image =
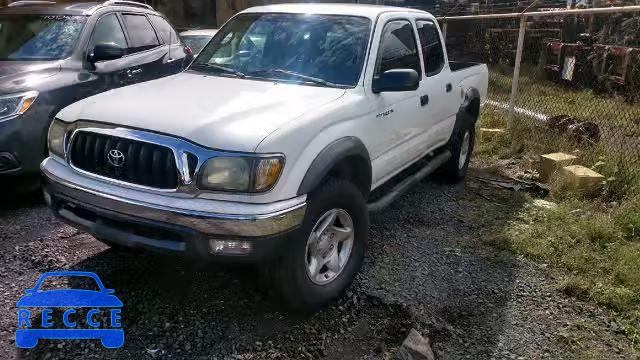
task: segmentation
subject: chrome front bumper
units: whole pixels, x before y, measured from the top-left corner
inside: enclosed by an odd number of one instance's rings
[[[302,197],[273,204],[241,204],[207,199],[177,198],[168,199],[169,195],[163,194],[150,194],[124,188],[119,188],[114,185],[102,183],[97,180],[80,177],[70,181],[63,173],[73,170],[53,159],[49,158],[43,162],[41,168],[47,180],[46,196],[51,199],[58,199],[76,206],[85,207],[97,213],[102,211],[139,220],[146,220],[186,228],[205,236],[238,237],[266,237],[280,234],[297,227],[302,223],[306,208],[306,198]],[[207,207],[206,201],[215,206],[208,206],[218,210],[231,209],[228,211],[203,211],[202,207]],[[242,209],[242,213],[234,212]]]

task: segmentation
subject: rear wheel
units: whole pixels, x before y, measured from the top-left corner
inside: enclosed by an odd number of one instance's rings
[[[309,195],[306,214],[301,228],[284,254],[267,268],[269,277],[280,296],[292,309],[304,311],[314,311],[336,298],[350,285],[361,266],[365,252],[369,226],[369,217],[364,197],[356,187],[348,181],[333,178]]]
[[[456,183],[462,180],[466,175],[475,143],[475,120],[470,115],[466,115],[462,126],[456,130],[456,134],[448,148],[452,156],[438,171],[436,175],[440,180],[449,183]]]

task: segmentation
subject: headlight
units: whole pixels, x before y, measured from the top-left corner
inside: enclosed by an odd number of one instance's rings
[[[283,168],[284,160],[282,157],[240,157],[216,157],[208,160],[201,170],[200,183],[200,187],[210,190],[241,192],[247,192],[251,193],[267,191],[273,187],[278,179]]]
[[[38,95],[38,91],[31,91],[26,93],[9,95],[0,97],[0,120],[25,113],[32,105],[35,101]]]
[[[68,130],[68,124],[58,119],[54,119],[51,124],[49,128],[48,137],[48,145],[50,153],[51,153],[64,159],[65,151],[65,136]]]

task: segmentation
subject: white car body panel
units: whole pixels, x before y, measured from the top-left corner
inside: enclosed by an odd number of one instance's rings
[[[265,81],[246,80],[185,72],[153,81],[141,83],[99,94],[76,103],[62,110],[57,116],[61,120],[70,122],[79,119],[99,121],[168,134],[180,137],[206,147],[230,151],[253,152],[260,141],[277,129],[306,112],[341,97],[344,93],[343,89],[303,86]]]

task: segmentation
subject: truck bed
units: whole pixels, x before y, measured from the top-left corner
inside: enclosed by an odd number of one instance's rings
[[[486,65],[481,63],[467,62],[460,62],[453,61],[449,62],[453,83],[465,90],[470,88],[474,88],[478,90],[480,94],[481,103],[482,105],[486,101],[488,82],[488,70]]]

